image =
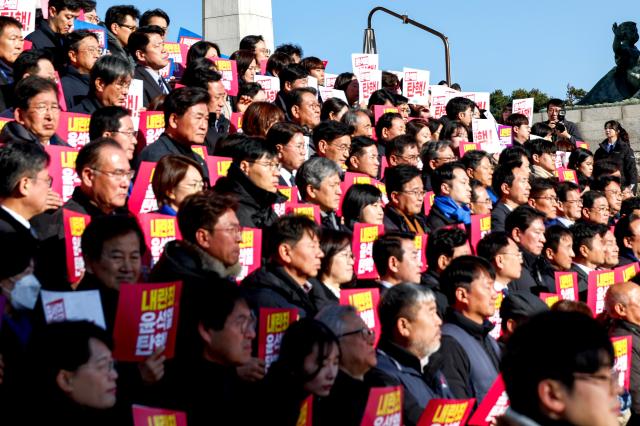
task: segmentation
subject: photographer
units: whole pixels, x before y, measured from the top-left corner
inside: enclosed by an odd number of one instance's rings
[[[566,112],[564,108],[564,103],[562,100],[553,98],[547,102],[547,110],[548,120],[543,123],[547,124],[554,130],[552,138],[554,142],[558,141],[560,139],[566,139],[575,145],[576,141],[580,141],[584,140],[577,127],[576,124],[565,119]]]

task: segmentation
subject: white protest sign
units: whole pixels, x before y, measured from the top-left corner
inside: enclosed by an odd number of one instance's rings
[[[428,104],[428,93],[430,73],[428,70],[422,70],[404,67],[404,77],[402,87],[403,95],[409,99],[409,103],[419,105],[424,105]]]
[[[278,93],[280,89],[280,81],[278,77],[267,76],[259,75],[255,75],[254,82],[259,84],[265,92],[267,96],[266,102],[274,102]]]
[[[378,70],[379,58],[378,54],[364,54],[354,53],[351,55],[352,59],[352,68],[354,75],[358,76],[361,71],[366,70]]]
[[[512,102],[512,114],[518,113],[526,116],[529,122],[529,126],[533,124],[534,99],[535,98],[526,98],[524,99],[514,99]]]
[[[358,76],[359,90],[359,102],[363,103],[367,103],[373,92],[374,92],[382,88],[382,70],[362,70]]]
[[[106,329],[106,325],[100,295],[98,290],[59,292],[55,292],[44,290],[41,291],[42,303],[46,322],[49,323],[73,320],[86,320],[94,323],[104,329]]]

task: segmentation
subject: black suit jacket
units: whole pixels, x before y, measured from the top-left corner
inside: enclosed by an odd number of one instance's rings
[[[134,75],[134,79],[138,79],[143,81],[143,107],[147,107],[152,100],[159,96],[163,95],[164,93],[161,88],[157,81],[153,79],[151,75],[146,70],[143,65],[138,64],[135,68]],[[169,93],[171,89],[163,79],[163,83],[166,87]]]
[[[587,302],[588,288],[588,275],[579,267],[575,264],[572,264],[572,267],[570,269],[571,272],[577,272],[578,280],[579,301]]]
[[[31,233],[32,232],[19,222],[5,210],[0,207],[0,234],[16,233],[28,239],[35,241],[34,235]]]
[[[511,211],[509,209],[504,203],[498,202],[494,207],[491,213],[491,226],[493,232],[505,232],[505,224],[506,218]]]

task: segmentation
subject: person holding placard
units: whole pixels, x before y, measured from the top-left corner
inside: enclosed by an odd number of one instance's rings
[[[152,185],[153,192],[159,208],[157,213],[163,214],[171,216],[176,216],[182,203],[188,196],[199,192],[208,186],[205,181],[199,164],[187,157],[179,155],[169,154],[159,160],[153,172]]]
[[[392,167],[402,164],[406,164],[417,167],[419,163],[420,158],[418,145],[413,137],[406,135],[401,135],[395,137],[387,142],[385,155],[389,166]]]
[[[528,203],[528,205],[545,214],[545,226],[547,227],[559,223],[557,219],[557,211],[558,199],[556,195],[556,187],[557,183],[555,179],[549,178],[540,178],[536,177],[532,180]]]
[[[79,103],[69,110],[75,112],[86,114],[91,114],[101,107],[108,106],[119,106],[124,107],[131,83],[133,75],[133,67],[127,62],[115,56],[106,55],[100,58],[95,62],[90,74],[90,87],[88,95]]]
[[[406,130],[406,126],[400,114],[392,112],[389,112],[382,115],[375,124],[375,131],[378,144],[378,151],[380,156],[386,156],[386,143],[396,137],[405,134]]]
[[[318,307],[321,309],[327,305],[339,302],[341,286],[351,283],[354,278],[354,257],[351,246],[352,234],[346,231],[323,230],[320,239],[320,246],[324,254],[318,276],[317,283],[324,292],[324,297],[318,297]]]
[[[346,163],[349,158],[351,143],[351,130],[347,125],[337,121],[330,120],[328,121],[320,122],[318,126],[314,128],[313,135],[313,141],[316,152],[318,156],[330,159],[342,168],[346,168]]]
[[[610,215],[609,220],[609,225],[613,226],[620,217],[620,213],[623,196],[623,193],[621,187],[621,181],[619,177],[610,175],[608,176],[599,176],[592,182],[591,187],[592,190],[602,191],[605,195],[609,206],[609,211]]]
[[[379,288],[381,297],[385,294],[387,290],[398,284],[405,282],[417,284],[420,283],[420,250],[415,247],[414,235],[409,233],[391,232],[387,232],[374,241],[372,252],[372,257],[380,278],[379,280],[372,283],[367,281],[359,282],[356,287],[363,288]]]
[[[432,191],[431,176],[434,170],[440,166],[446,163],[455,161],[457,157],[454,155],[451,142],[442,140],[427,142],[421,151],[421,158],[423,166],[422,171],[422,176],[424,187],[426,191]]]
[[[69,61],[65,75],[60,79],[64,94],[66,107],[69,110],[79,103],[88,95],[90,87],[90,72],[102,52],[99,43],[97,35],[91,31],[83,30],[79,30],[71,33],[67,36],[65,42],[67,49],[67,54]]]
[[[608,225],[609,223],[610,213],[608,201],[605,194],[603,192],[595,190],[590,190],[582,193],[582,204],[581,217],[576,223],[582,222]]]
[[[377,365],[366,374],[364,382],[372,386],[403,386],[403,422],[407,425],[416,425],[424,409],[432,398],[454,398],[446,379],[441,370],[443,358],[438,351],[441,341],[441,331],[442,320],[438,317],[435,299],[431,291],[414,284],[403,283],[392,288],[382,297],[378,309],[382,330],[377,350]]]
[[[541,256],[544,246],[545,240],[545,224],[544,226],[545,214],[527,205],[518,207],[507,216],[505,224],[505,231],[518,245],[522,253],[523,259],[523,265],[521,277],[511,283],[510,290],[519,290],[528,291],[537,294],[545,289],[541,274],[542,260]]]
[[[446,106],[446,116],[443,117],[444,124],[446,127],[447,121],[459,121],[466,127],[469,137],[468,139],[471,140],[471,127],[474,111],[477,108],[473,100],[462,97],[455,97],[450,99]]]
[[[304,132],[302,128],[296,124],[284,122],[277,122],[271,127],[267,133],[266,143],[276,149],[277,153],[277,157],[280,163],[279,179],[278,184],[290,187],[295,186],[295,174],[305,160],[306,151],[304,137]]]
[[[442,328],[442,343],[439,352],[443,359],[443,372],[455,398],[475,398],[480,404],[498,375],[501,352],[495,339],[488,334],[495,326],[488,319],[494,314],[497,295],[494,289],[495,274],[490,263],[484,259],[474,256],[462,256],[452,261],[442,275],[441,281],[446,284],[445,290],[450,306],[446,314]]]
[[[577,223],[570,228],[573,236],[573,250],[575,255],[571,269],[571,272],[578,272],[578,283],[579,297],[581,301],[587,301],[588,277],[589,273],[597,269],[605,263],[605,259],[604,244],[603,240],[608,228],[604,225],[591,223]]]
[[[296,122],[295,117],[292,113],[292,107],[297,104],[293,103],[295,95],[292,92],[297,89],[313,89],[314,101],[318,103],[317,92],[314,88],[309,88],[307,78],[309,74],[305,68],[301,64],[292,63],[283,68],[281,72],[277,75],[280,82],[280,89],[275,99],[274,104],[283,110],[289,119]],[[318,118],[319,116],[320,108],[318,108]],[[303,125],[303,123],[297,123]]]
[[[525,148],[529,151],[531,167],[534,176],[542,178],[555,178],[554,172],[556,172],[555,159],[556,146],[552,142],[542,139],[536,139],[527,142]]]
[[[494,290],[507,295],[509,286],[512,282],[519,279],[522,273],[522,266],[523,260],[522,253],[516,242],[505,233],[500,231],[490,233],[480,240],[477,246],[477,255],[491,263],[494,268],[496,276],[494,283]]]
[[[287,110],[288,116],[292,122],[301,126],[305,131],[305,137],[310,137],[313,130],[320,122],[320,118],[321,106],[317,100],[315,88],[297,88],[291,90],[288,94],[290,101],[290,109]],[[309,157],[315,152],[311,146],[307,146],[308,154]],[[307,145],[311,145],[310,140]]]
[[[509,115],[506,121],[506,124],[511,127],[512,133],[512,140],[514,146],[522,146],[525,142],[529,141],[530,136],[531,132],[530,124],[528,118],[524,114],[517,113]]]
[[[368,224],[382,225],[384,220],[384,205],[382,199],[382,192],[376,187],[369,184],[353,184],[347,191],[343,200],[342,211],[345,226],[350,230],[352,230],[356,222]]]
[[[317,320],[322,322],[335,333],[338,338],[340,350],[340,365],[336,379],[328,397],[318,401],[317,408],[318,424],[335,425],[357,425],[363,417],[369,394],[370,386],[365,380],[365,376],[370,369],[376,366],[375,332],[368,327],[353,306],[345,306],[333,305],[325,308],[316,316]]]
[[[352,138],[359,136],[363,136],[371,138],[373,134],[372,119],[370,111],[365,109],[356,108],[352,108],[343,115],[341,121],[353,128]]]

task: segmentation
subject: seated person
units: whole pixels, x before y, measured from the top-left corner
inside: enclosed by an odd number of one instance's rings
[[[464,165],[469,178],[477,180],[486,188],[492,203],[496,203],[498,200],[492,189],[492,179],[494,168],[489,155],[485,151],[479,150],[473,150],[467,152],[460,160]]]
[[[320,156],[329,159],[333,161],[342,168],[346,167],[346,163],[349,157],[349,153],[351,144],[351,129],[346,125],[337,121],[330,120],[319,123],[314,129],[313,134],[313,141],[316,153]]]
[[[393,112],[389,112],[382,115],[375,124],[375,129],[378,147],[379,156],[386,156],[386,146],[389,141],[397,136],[405,134],[406,130],[405,122],[400,114]]]
[[[529,140],[531,131],[530,124],[528,118],[524,115],[519,113],[515,113],[508,116],[506,124],[511,127],[513,145],[518,145],[522,146]]]
[[[565,272],[570,271],[575,254],[573,250],[573,237],[570,230],[560,225],[554,225],[547,228],[545,232],[545,241],[542,255],[544,262],[541,272],[543,280],[548,292],[556,293],[556,287],[555,272]]]
[[[472,214],[490,215],[493,208],[493,204],[491,199],[490,192],[481,182],[475,179],[471,179],[470,184],[471,188],[470,209]]]
[[[66,38],[65,43],[67,51],[68,63],[66,71],[60,80],[62,87],[67,110],[69,110],[82,101],[88,94],[90,86],[90,79],[89,74],[95,63],[101,57],[102,49],[100,48],[97,35],[92,32],[85,30],[72,31]]]
[[[470,227],[471,221],[471,212],[469,205],[471,198],[471,188],[469,184],[469,178],[462,163],[457,162],[453,162],[442,165],[435,170],[432,175],[432,181],[433,189],[435,194],[434,203],[427,218],[427,226],[432,232],[443,227],[460,223]]]
[[[491,232],[481,239],[478,244],[476,249],[477,255],[491,263],[495,271],[494,291],[505,294],[508,293],[508,288],[511,283],[521,277],[523,260],[522,253],[515,241],[504,232]]]
[[[545,231],[544,223],[545,215],[541,212],[527,205],[517,208],[507,216],[505,227],[505,231],[518,245],[522,253],[523,259],[523,267],[521,277],[511,283],[510,290],[518,290],[529,291],[537,294],[541,291],[546,291],[542,280],[541,271],[541,255],[544,247],[545,237],[544,233]]]
[[[130,162],[132,161],[136,150],[138,132],[135,130],[130,112],[120,106],[108,106],[96,110],[91,116],[89,128],[89,134],[91,141],[103,137],[107,137],[116,141],[127,153],[127,157]]]
[[[321,157],[313,157],[306,161],[300,168],[296,174],[296,185],[303,201],[312,204],[318,205],[320,211],[322,227],[337,230],[343,229],[339,219],[335,213],[339,206],[342,193],[340,176],[341,170],[338,164],[327,158]]]
[[[385,176],[386,189],[389,198],[389,202],[385,207],[384,227],[387,232],[393,231],[410,232],[417,234],[424,234],[427,230],[426,220],[421,212],[423,208],[425,193],[421,177],[420,172],[416,167],[407,165],[401,165],[387,169]]]
[[[619,248],[619,265],[627,265],[636,262],[640,262],[640,216],[633,214],[623,217],[617,222],[614,233],[617,245]]]
[[[422,171],[422,176],[424,187],[426,191],[432,191],[431,176],[434,170],[445,163],[455,161],[457,157],[454,154],[449,141],[440,140],[438,141],[427,142],[422,148],[421,153],[421,158],[423,166]]]
[[[278,184],[290,187],[295,186],[295,175],[300,167],[305,161],[306,147],[303,128],[295,124],[284,122],[278,122],[273,124],[267,133],[266,143],[276,149],[277,153],[277,159],[280,161],[279,180]]]
[[[357,136],[352,138],[349,156],[347,163],[347,170],[351,172],[362,173],[367,175],[374,179],[378,177],[380,169],[380,164],[377,146],[375,141],[369,137],[361,136]]]
[[[582,199],[580,197],[580,189],[578,185],[569,181],[559,182],[556,188],[556,193],[558,198],[558,202],[556,207],[557,219],[559,224],[567,228],[574,224],[581,216]]]
[[[608,229],[605,225],[593,223],[577,223],[570,228],[573,238],[573,247],[574,257],[571,271],[578,273],[578,282],[580,301],[587,301],[588,276],[590,272],[605,264],[604,237]]]
[[[597,224],[608,225],[610,217],[610,210],[608,201],[605,194],[602,191],[590,190],[581,194],[582,201],[581,218],[579,221]]]
[[[190,158],[180,155],[170,154],[161,158],[156,165],[153,173],[152,182],[152,188],[159,207],[158,213],[172,216],[176,216],[182,203],[188,196],[201,191],[207,186],[200,168],[200,165]]]
[[[406,135],[400,135],[388,141],[385,154],[387,159],[388,165],[391,167],[396,166],[401,164],[405,164],[417,167],[420,159],[418,146],[413,137]]]
[[[355,223],[359,223],[382,225],[384,220],[384,211],[381,191],[375,186],[367,184],[353,184],[347,191],[343,200],[342,209],[344,224],[349,230],[353,230]]]
[[[545,226],[550,226],[558,223],[557,218],[557,211],[558,199],[556,195],[556,181],[553,179],[534,177],[529,195],[528,205],[541,212],[545,215]]]
[[[500,164],[494,172],[492,179],[492,188],[498,199],[492,210],[491,219],[492,232],[505,230],[505,222],[507,215],[513,211],[516,207],[526,204],[528,202],[531,186],[529,182],[529,175],[528,166],[524,163],[520,161],[515,162]]]

